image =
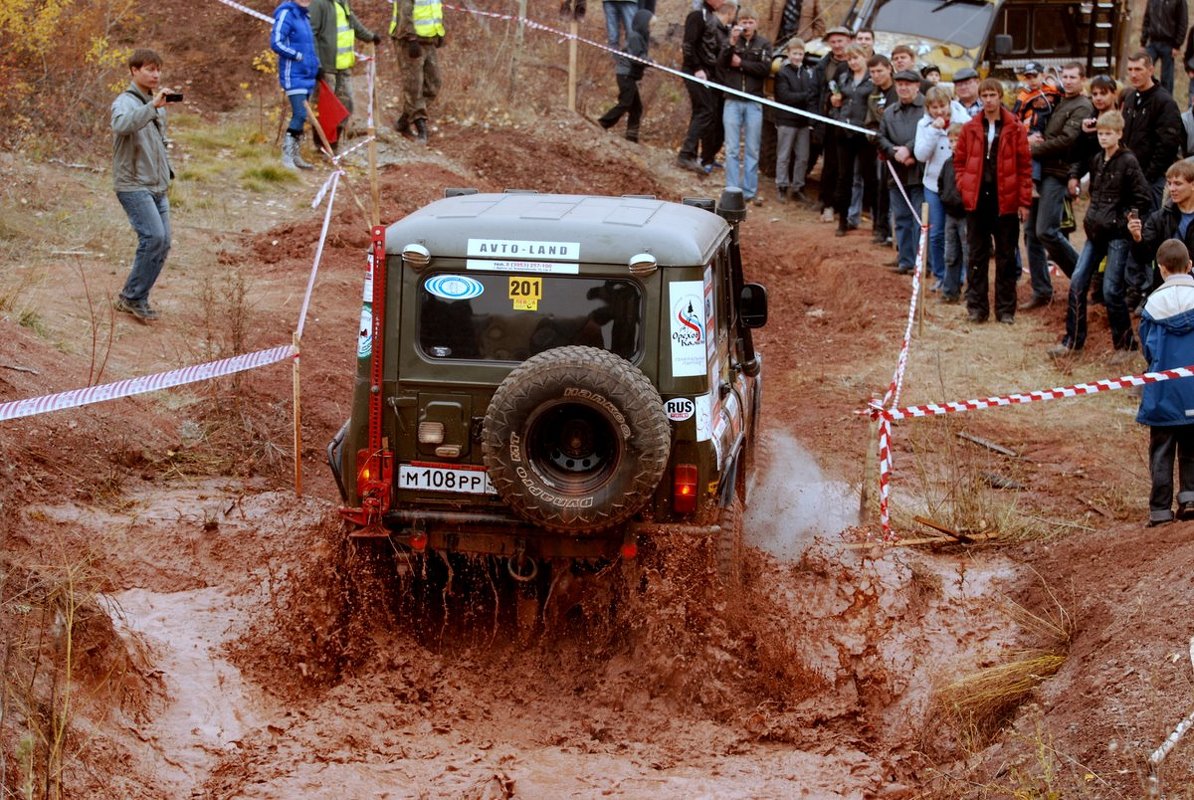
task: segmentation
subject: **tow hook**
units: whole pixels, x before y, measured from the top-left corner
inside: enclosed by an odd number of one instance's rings
[[[523,583],[529,583],[537,577],[539,570],[539,566],[533,558],[526,556],[525,551],[519,549],[516,554],[507,560],[507,568],[510,575],[514,580]]]

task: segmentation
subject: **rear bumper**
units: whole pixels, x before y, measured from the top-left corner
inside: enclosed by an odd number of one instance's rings
[[[719,532],[719,526],[678,523],[633,522],[614,529],[593,534],[571,535],[552,532],[529,525],[515,518],[497,513],[396,509],[384,514],[380,528],[354,530],[350,535],[354,538],[388,538],[398,544],[413,546],[412,541],[423,542],[421,549],[510,557],[524,555],[537,558],[614,558],[618,556],[623,544],[636,541],[641,537],[669,534],[709,536]]]

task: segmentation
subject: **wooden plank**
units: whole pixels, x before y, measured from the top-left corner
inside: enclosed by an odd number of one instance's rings
[[[982,437],[970,434],[964,431],[959,431],[956,436],[996,452],[1012,457],[1018,457],[1018,453],[1010,449]]]

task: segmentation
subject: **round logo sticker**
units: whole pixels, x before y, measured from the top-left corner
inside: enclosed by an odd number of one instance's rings
[[[468,276],[452,275],[434,275],[424,284],[427,291],[437,297],[447,300],[463,300],[478,297],[485,291],[482,282]]]
[[[665,401],[664,406],[665,413],[671,421],[678,422],[685,421],[693,417],[695,410],[695,404],[693,400],[688,398],[674,398]]]

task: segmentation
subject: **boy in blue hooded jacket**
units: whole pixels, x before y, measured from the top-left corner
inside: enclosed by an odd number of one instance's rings
[[[1173,474],[1175,455],[1178,463],[1179,482],[1177,519],[1194,519],[1194,379],[1182,378],[1144,385],[1137,422],[1150,426],[1150,469],[1152,482],[1148,527],[1173,521]],[[1156,261],[1164,282],[1149,298],[1140,321],[1139,333],[1143,354],[1153,372],[1194,364],[1194,278],[1190,274],[1191,263],[1188,249],[1180,239],[1168,239],[1161,244],[1157,252]]]
[[[312,165],[301,159],[300,144],[306,117],[306,103],[316,84],[320,71],[320,64],[309,19],[310,0],[285,0],[275,10],[270,39],[271,48],[278,56],[279,82],[291,105],[293,115],[288,125],[282,151],[282,164],[288,168],[312,169]]]

